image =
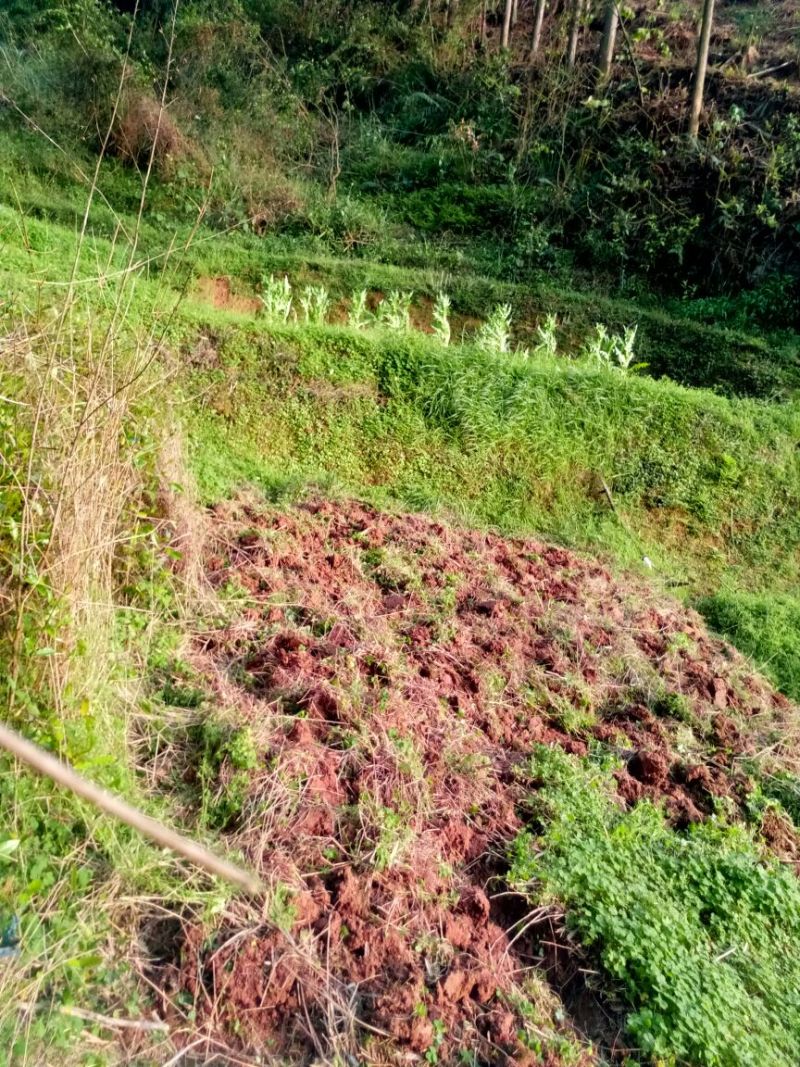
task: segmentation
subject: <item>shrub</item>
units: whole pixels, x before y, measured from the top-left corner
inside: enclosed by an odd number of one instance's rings
[[[407,222],[426,232],[451,231],[455,233],[481,234],[515,230],[518,220],[523,214],[532,215],[533,203],[531,195],[510,185],[497,186],[487,185],[441,184],[432,189],[422,189],[405,195],[402,202],[403,215]]]
[[[152,157],[155,166],[163,170],[189,155],[188,143],[181,133],[169,113],[152,94],[134,91],[128,94],[117,123],[112,132],[112,145],[117,155],[123,160],[138,166],[145,166]]]
[[[331,200],[321,198],[309,208],[306,221],[307,228],[315,235],[335,246],[348,251],[373,245],[384,239],[389,228],[389,222],[385,211],[370,203],[356,198],[347,193]]]

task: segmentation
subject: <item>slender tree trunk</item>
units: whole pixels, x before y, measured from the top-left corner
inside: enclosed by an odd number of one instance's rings
[[[708,59],[714,12],[714,0],[704,0],[701,29],[698,44],[696,70],[690,108],[689,127],[689,136],[694,140],[698,139],[700,119],[703,105],[705,84],[708,66]]]
[[[512,7],[511,24],[512,30],[516,25],[518,20],[519,12],[519,0],[512,0]]]
[[[512,19],[513,6],[514,0],[505,0],[505,7],[501,41],[501,47],[505,49],[509,48]]]
[[[570,69],[574,68],[576,61],[582,23],[585,0],[573,0],[572,15],[567,57],[567,65]]]
[[[601,81],[607,79],[610,74],[613,62],[617,35],[619,24],[619,10],[617,0],[606,0],[605,20],[598,67]]]
[[[531,56],[535,56],[540,50],[543,25],[547,4],[547,0],[536,0],[536,5],[533,31],[531,41]]]
[[[486,0],[482,0],[481,4],[480,19],[480,40],[482,45],[485,45],[487,36],[487,29],[486,14],[487,16]]]

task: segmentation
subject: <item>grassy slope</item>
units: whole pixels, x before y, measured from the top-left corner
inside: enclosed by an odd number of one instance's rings
[[[730,400],[642,379],[615,380],[579,365],[549,364],[500,369],[479,357],[442,352],[435,344],[353,336],[341,331],[290,331],[279,336],[264,324],[188,302],[171,312],[198,276],[230,276],[234,290],[253,293],[266,273],[287,271],[297,283],[322,282],[339,298],[362,286],[373,290],[412,289],[424,300],[444,285],[453,296],[457,322],[475,320],[501,299],[513,303],[523,339],[547,310],[561,315],[561,341],[569,352],[596,320],[613,325],[640,322],[640,354],[658,371],[767,394],[793,381],[796,354],[789,339],[766,341],[615,299],[557,287],[543,278],[526,287],[471,273],[442,247],[405,251],[410,263],[428,258],[425,269],[333,254],[318,242],[218,233],[175,220],[171,256],[165,256],[170,188],[157,185],[142,225],[137,262],[147,262],[127,324],[144,328],[160,319],[174,349],[187,355],[199,333],[211,334],[220,360],[216,369],[189,373],[188,394],[203,390],[193,433],[198,478],[207,498],[224,493],[246,479],[274,487],[320,479],[363,494],[393,496],[416,508],[444,505],[470,519],[514,530],[533,529],[577,546],[608,551],[619,561],[636,566],[648,555],[667,583],[709,597],[721,588],[766,596],[759,611],[773,617],[772,594],[791,592],[798,572],[796,408]],[[13,202],[0,209],[3,268],[9,289],[30,308],[56,305],[69,271],[82,200],[81,185],[51,150],[17,134],[6,157],[6,184]],[[133,227],[137,183],[113,162],[104,171],[103,186],[121,214],[98,198],[92,213],[90,251],[82,262],[83,288],[93,304],[112,304],[128,254],[101,235]],[[779,611],[768,631],[794,642],[794,630]],[[776,657],[750,639],[743,644],[769,670]],[[622,514],[610,511],[601,480],[610,486]],[[99,290],[92,279],[101,273],[110,277]]]
[[[763,606],[790,605],[778,619],[779,643],[792,641],[797,615],[788,591],[797,586],[800,561],[800,470],[796,448],[800,419],[796,401],[778,405],[730,399],[647,378],[623,377],[564,361],[500,361],[469,348],[444,349],[428,338],[332,328],[282,328],[187,300],[172,313],[184,283],[199,274],[228,274],[249,289],[267,271],[289,269],[300,278],[326,281],[338,294],[362,284],[375,288],[406,287],[431,294],[442,282],[441,275],[241,237],[218,238],[203,231],[189,254],[175,258],[164,276],[154,263],[126,312],[127,330],[149,330],[156,316],[185,404],[194,471],[206,501],[215,500],[250,482],[278,496],[313,483],[414,508],[446,508],[468,521],[512,531],[534,530],[637,568],[645,555],[654,561],[656,579],[693,593],[715,595],[720,586],[756,619]],[[45,901],[63,915],[57,986],[80,1000],[118,972],[97,971],[91,947],[97,932],[81,929],[74,953],[65,951],[76,934],[76,910],[88,884],[105,886],[104,870],[119,863],[127,841],[105,842],[101,828],[82,828],[69,805],[62,812],[46,797],[42,811],[55,811],[63,835],[31,845],[13,879],[32,881],[50,849],[56,859],[45,869],[49,882],[26,898],[26,916]],[[39,313],[56,305],[71,263],[76,199],[70,191],[51,214],[52,188],[34,190],[43,207],[37,219],[6,204],[0,215],[4,279],[17,302]],[[676,352],[690,335],[695,359],[705,337],[714,352],[724,352],[733,335],[617,302],[541,286],[532,297],[524,289],[465,272],[448,282],[461,312],[483,315],[497,299],[510,298],[537,315],[545,308],[571,309],[568,337],[599,318],[612,324],[640,317],[648,328],[676,334]],[[100,237],[81,266],[82,290],[94,307],[112,306],[119,282],[113,276],[100,288],[94,278],[124,266],[127,253]],[[719,614],[719,625],[740,636],[742,647],[769,663],[768,626],[758,626],[755,639]],[[85,875],[65,875],[76,828],[91,842],[93,853]],[[164,219],[150,217],[142,233],[142,254],[162,252]],[[142,889],[168,897],[177,887],[160,873]],[[114,746],[96,746],[97,770],[114,758]],[[42,1023],[51,1042],[61,1022],[57,1016]],[[769,354],[763,341],[746,339],[747,351]],[[53,950],[44,937],[35,947],[45,958]],[[618,512],[611,510],[602,481],[610,487]],[[136,202],[128,186],[125,222]],[[194,885],[188,891],[195,901],[202,895]],[[555,886],[563,900],[571,887]],[[792,677],[775,672],[788,688]],[[65,709],[78,716],[79,703]]]
[[[324,224],[318,235],[311,224],[303,235],[258,237],[236,230],[223,236],[205,227],[194,233],[199,190],[176,201],[173,185],[153,183],[138,242],[140,258],[153,257],[148,269],[155,276],[165,261],[166,233],[175,234],[174,249],[182,250],[191,236],[192,246],[170,260],[173,285],[201,275],[229,275],[246,292],[256,292],[265,274],[286,272],[296,282],[323,282],[335,297],[347,297],[356,288],[410,290],[430,298],[443,288],[451,295],[455,312],[469,319],[485,317],[495,303],[511,304],[520,341],[534,336],[536,323],[549,313],[557,314],[567,346],[577,348],[598,321],[616,329],[638,322],[638,352],[652,377],[668,376],[687,385],[712,388],[724,393],[770,398],[791,395],[800,385],[800,352],[796,336],[786,332],[769,335],[696,320],[707,313],[689,301],[661,306],[658,300],[644,295],[639,301],[575,286],[575,280],[537,273],[520,282],[503,281],[489,253],[476,258],[475,246],[421,237],[412,230],[386,222],[384,234],[376,234],[355,254],[343,255],[342,244],[327,233]],[[71,261],[69,231],[79,228],[85,205],[85,188],[77,169],[89,174],[94,166],[90,156],[66,158],[34,136],[4,130],[4,157],[0,165],[0,188],[7,190],[4,200],[12,212],[1,225],[5,269],[19,268],[28,279],[33,265],[14,253],[32,241],[34,252],[48,248],[49,262],[38,262],[32,273],[60,280]],[[101,186],[106,196],[94,199],[90,231],[99,237],[99,257],[105,255],[105,239],[133,230],[139,195],[138,179],[112,160],[103,167]]]
[[[213,339],[216,367],[192,371],[190,389],[202,396],[192,427],[193,462],[203,496],[212,501],[248,481],[278,496],[312,481],[379,500],[393,498],[412,508],[446,508],[466,520],[515,532],[536,530],[557,541],[612,556],[618,564],[639,568],[648,556],[665,588],[695,597],[713,625],[754,658],[781,689],[796,696],[792,662],[798,646],[796,587],[800,562],[800,468],[795,447],[800,427],[798,408],[724,398],[642,378],[623,377],[557,361],[504,363],[470,349],[444,349],[422,338],[354,334],[341,329],[277,329],[197,309],[199,320]],[[611,510],[603,483],[610,487],[617,510]],[[725,604],[736,601],[736,623]]]
[[[332,478],[351,489],[386,493],[417,507],[444,505],[480,522],[508,530],[535,529],[581,547],[606,548],[628,563],[649,554],[664,575],[708,591],[727,572],[749,587],[793,585],[798,571],[800,469],[792,449],[800,417],[795,407],[726,399],[672,385],[544,358],[500,360],[468,347],[445,349],[429,338],[381,333],[358,334],[341,328],[278,328],[197,313],[213,340],[217,366],[192,372],[190,388],[202,393],[193,436],[200,489],[208,500],[227,494],[242,477],[260,482]],[[602,481],[610,487],[620,514],[610,509]]]

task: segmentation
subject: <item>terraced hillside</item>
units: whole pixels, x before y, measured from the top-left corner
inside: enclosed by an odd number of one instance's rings
[[[501,48],[503,4],[374,2],[150,0],[10,0],[0,15],[0,720],[144,812],[257,875],[262,889],[245,895],[0,753],[0,1065],[435,1064],[658,1067],[789,1067],[800,1041],[800,478],[797,3],[718,0],[700,138],[685,135],[699,3],[623,5],[615,60],[605,81],[596,70],[604,4],[587,5],[570,69],[571,2],[547,4],[540,47],[532,53],[534,4],[520,0],[508,49]]]

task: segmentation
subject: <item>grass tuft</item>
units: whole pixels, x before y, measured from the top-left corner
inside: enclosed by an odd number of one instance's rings
[[[711,627],[726,637],[742,651],[749,655],[778,688],[795,700],[800,701],[800,600],[788,595],[754,594],[738,591],[722,591],[716,595],[701,599],[697,606]]]

